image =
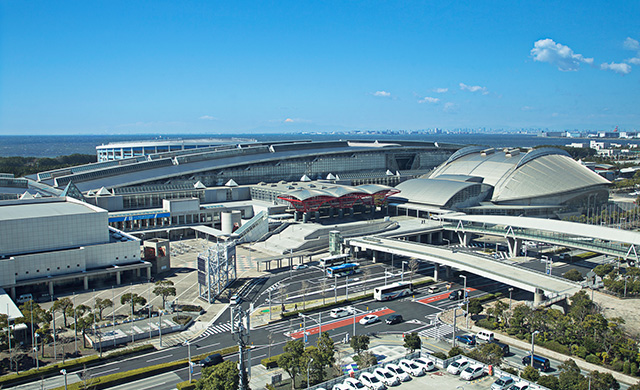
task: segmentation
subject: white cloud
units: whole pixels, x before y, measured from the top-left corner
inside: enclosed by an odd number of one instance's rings
[[[616,63],[613,62],[609,63],[604,63],[599,66],[603,70],[611,70],[619,74],[627,74],[631,72],[631,67],[629,64],[625,63]]]
[[[458,106],[454,103],[450,102],[446,102],[444,105],[443,110],[449,112],[447,111],[452,111]]]
[[[483,95],[485,95],[489,93],[486,88],[487,87],[475,86],[470,86],[463,83],[460,83],[459,85],[461,90],[466,90],[472,92],[482,92]]]
[[[377,91],[372,94],[372,95],[378,97],[390,97],[391,95],[391,93],[386,91]]]
[[[534,42],[534,47],[531,51],[534,61],[547,62],[558,67],[559,71],[577,71],[580,67],[580,63],[593,64],[593,58],[585,58],[580,54],[576,54],[567,46],[555,42],[551,39],[542,39]]]
[[[309,123],[312,121],[299,118],[287,118],[282,122],[287,123]]]
[[[205,115],[200,117],[199,118],[199,119],[206,120],[217,120],[217,118],[209,115]]]
[[[425,97],[422,99],[418,100],[418,103],[436,103],[440,101],[440,99],[439,98],[429,97]]]
[[[436,88],[435,87],[434,92],[439,93],[444,93],[448,92],[448,88]]]
[[[634,57],[636,58],[631,58],[626,60],[628,63],[636,65],[640,65],[640,57]]]
[[[623,44],[623,47],[626,49],[636,51],[640,50],[640,42],[632,38],[628,37],[627,37]]]

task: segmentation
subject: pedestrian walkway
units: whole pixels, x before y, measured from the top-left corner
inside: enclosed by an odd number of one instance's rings
[[[453,334],[453,328],[451,325],[441,322],[427,329],[420,331],[419,334],[422,337],[426,337],[435,339],[448,338]]]

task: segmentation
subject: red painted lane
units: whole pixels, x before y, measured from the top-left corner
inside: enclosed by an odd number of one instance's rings
[[[418,301],[418,302],[426,304],[431,303],[442,300],[446,298],[448,299],[448,297],[451,291],[448,291],[448,292],[429,297],[419,300]],[[468,292],[476,291],[478,289],[472,288],[467,288]]]
[[[350,316],[344,319],[325,324],[322,325],[322,331],[326,331],[331,330],[345,326],[349,326],[353,325],[353,318],[354,317]],[[357,322],[364,317],[371,314],[377,315],[380,317],[384,315],[390,314],[395,312],[392,310],[387,308],[387,309],[380,310],[369,313],[358,315],[356,315],[356,322]],[[319,326],[314,326],[316,327],[306,329],[309,335],[318,334],[319,332]],[[301,330],[291,334],[290,336],[294,339],[303,338],[303,331]]]

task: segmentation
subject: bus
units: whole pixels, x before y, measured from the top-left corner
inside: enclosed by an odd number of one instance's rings
[[[326,269],[327,277],[339,277],[351,275],[360,272],[358,263],[348,263],[340,265],[333,266]]]
[[[413,285],[408,282],[397,282],[387,286],[377,287],[374,290],[374,299],[378,301],[385,301],[394,299],[408,295],[413,294]]]
[[[336,255],[324,258],[320,258],[319,265],[324,268],[347,263],[349,258],[349,254],[338,254],[340,255]]]

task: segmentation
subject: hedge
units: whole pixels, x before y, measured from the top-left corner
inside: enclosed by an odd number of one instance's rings
[[[124,372],[104,376],[96,378],[91,382],[91,388],[98,390],[104,389],[137,380],[183,368],[188,364],[188,359],[183,359],[177,361],[150,366]],[[192,357],[192,361],[197,361],[211,354],[218,353],[224,356],[238,351],[238,346],[232,346],[216,351],[199,355]],[[84,385],[81,381],[68,385],[68,390],[80,390]],[[64,386],[53,389],[56,390],[64,390]],[[189,389],[187,386],[185,389]]]
[[[59,375],[59,371],[62,369],[69,371],[87,366],[103,363],[119,357],[145,352],[151,350],[155,350],[154,346],[150,344],[146,344],[129,349],[116,351],[101,358],[99,355],[93,355],[45,366],[38,370],[33,369],[16,374],[11,374],[0,377],[0,386],[10,385],[23,382],[31,381],[42,377],[46,377],[54,375]]]

